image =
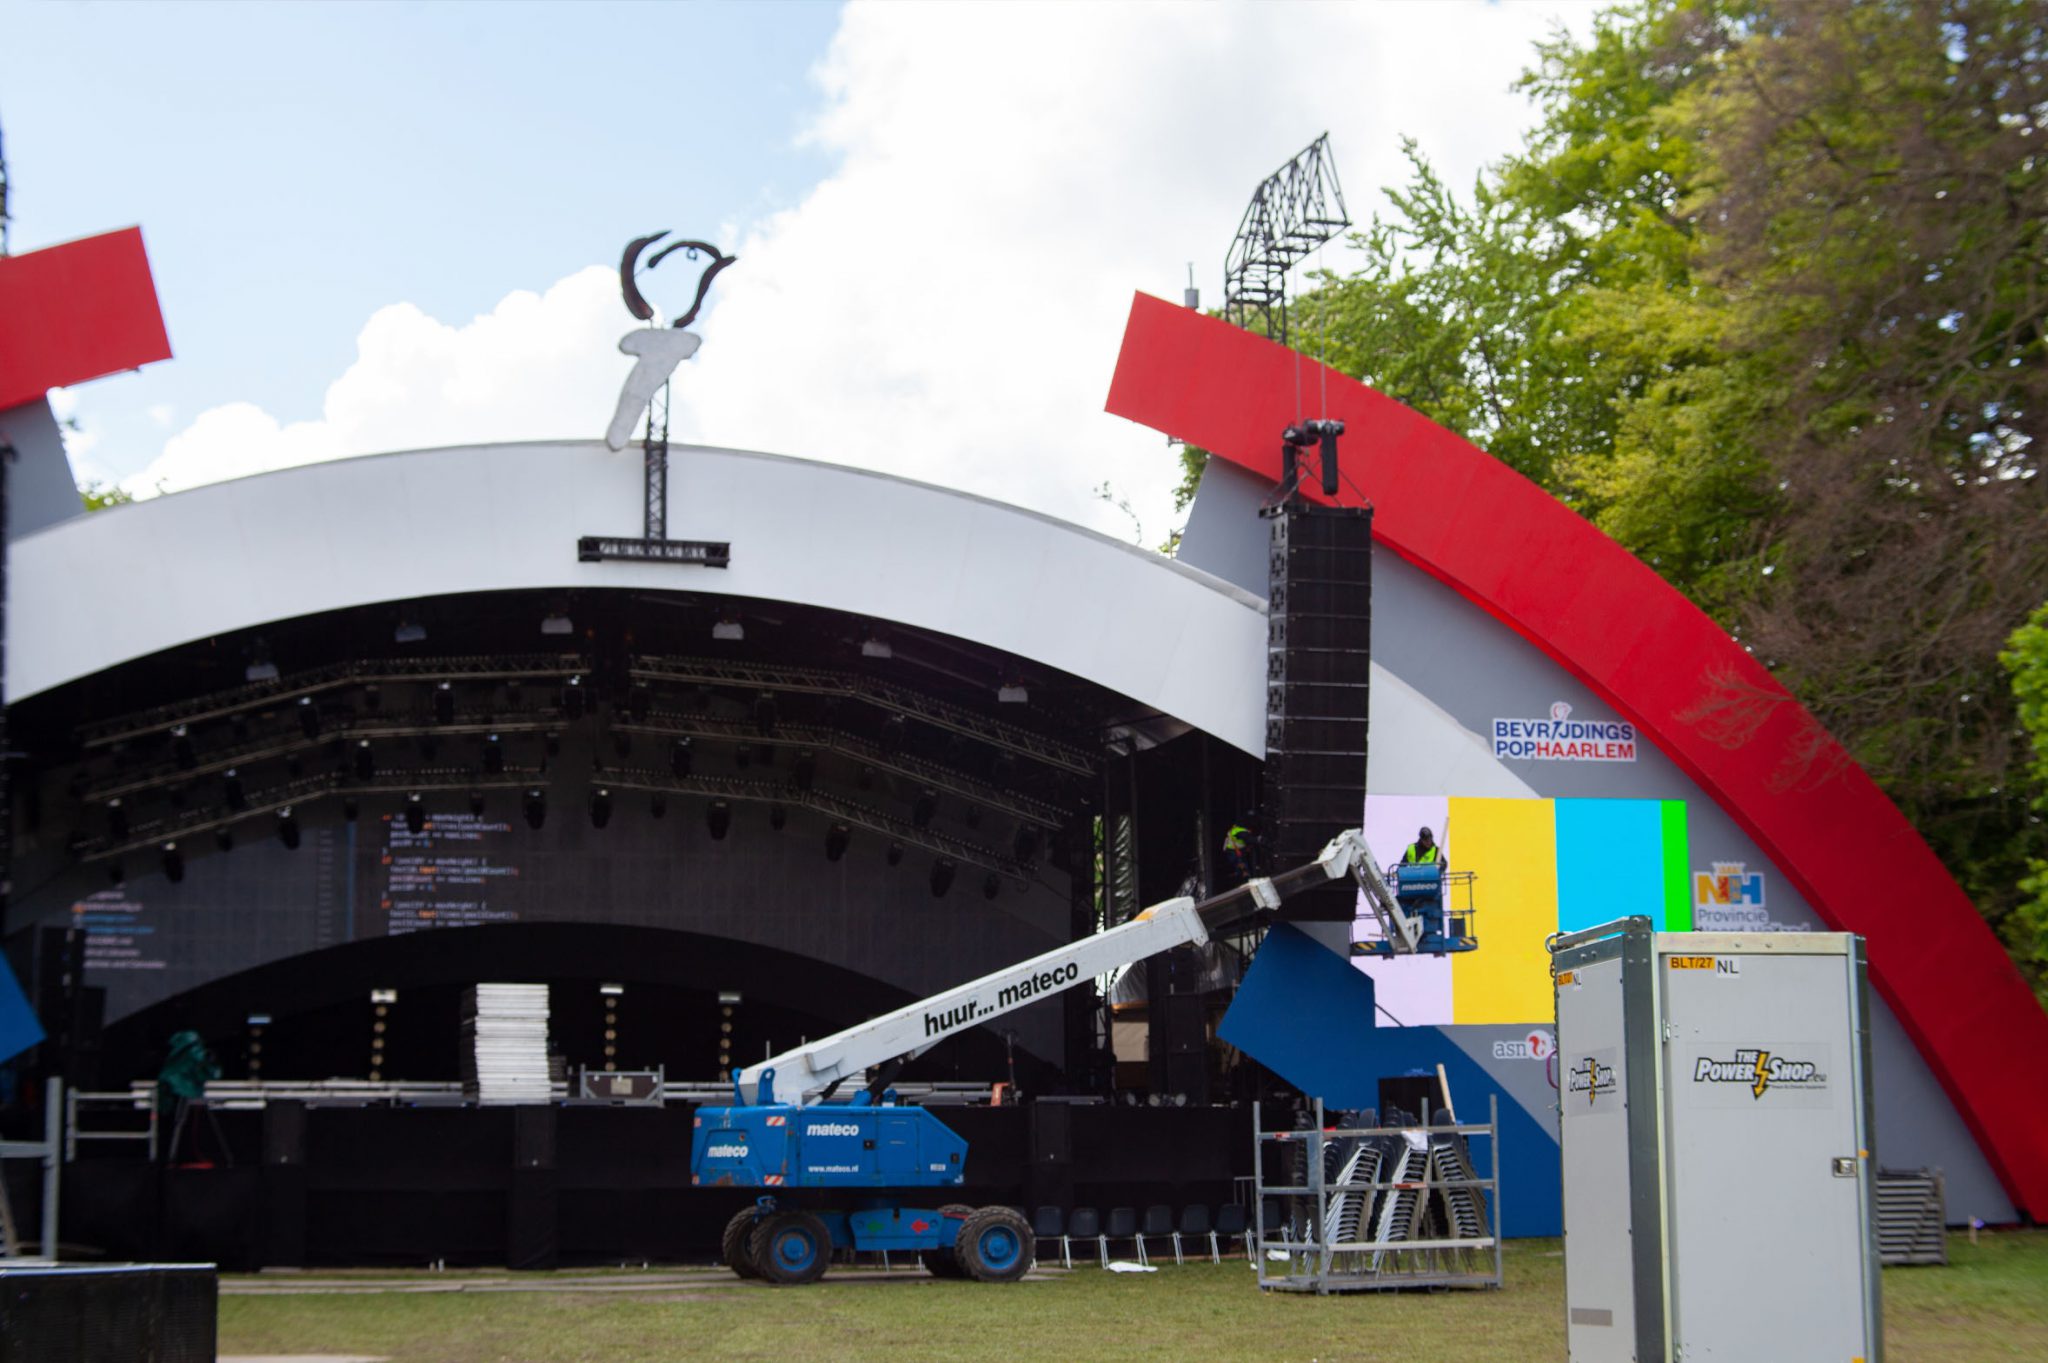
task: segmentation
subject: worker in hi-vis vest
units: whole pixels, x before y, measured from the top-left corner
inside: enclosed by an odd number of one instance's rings
[[[1402,857],[1402,864],[1438,864],[1442,859],[1431,829],[1423,826],[1419,831],[1416,841],[1408,846]]]
[[[1249,879],[1252,873],[1252,831],[1243,823],[1233,823],[1223,841],[1223,854],[1227,871],[1241,881]]]

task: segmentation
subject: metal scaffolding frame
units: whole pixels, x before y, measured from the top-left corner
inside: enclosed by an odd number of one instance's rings
[[[1325,132],[1256,188],[1226,255],[1224,314],[1234,325],[1251,329],[1255,318],[1266,336],[1287,343],[1286,276],[1294,266],[1351,225]]]
[[[1316,1099],[1308,1130],[1265,1130],[1259,1103],[1253,1106],[1253,1259],[1261,1288],[1319,1294],[1412,1287],[1499,1287],[1502,1282],[1498,1099],[1490,1096],[1487,1123],[1326,1129],[1323,1102]],[[1468,1156],[1468,1137],[1485,1138],[1490,1155],[1490,1175],[1479,1177]],[[1265,1182],[1269,1157],[1285,1164],[1290,1171],[1284,1183]]]

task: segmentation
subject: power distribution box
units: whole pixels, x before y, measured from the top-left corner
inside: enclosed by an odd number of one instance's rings
[[[1568,1348],[1572,1363],[1662,1363],[1770,1359],[1875,1363],[1882,1356],[1878,1267],[1873,1218],[1875,1169],[1869,1087],[1869,1008],[1863,939],[1851,934],[1655,933],[1648,918],[1631,918],[1553,940]]]

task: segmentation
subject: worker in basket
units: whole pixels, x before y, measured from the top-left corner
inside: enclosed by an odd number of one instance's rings
[[[1402,857],[1402,865],[1420,864],[1441,864],[1445,861],[1436,843],[1431,829],[1425,826],[1419,829],[1416,841],[1408,846]]]

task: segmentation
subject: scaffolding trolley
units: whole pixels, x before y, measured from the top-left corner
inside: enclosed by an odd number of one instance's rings
[[[1321,1294],[1414,1287],[1498,1287],[1501,1283],[1498,1120],[1497,1100],[1490,1100],[1488,1122],[1398,1126],[1325,1127],[1325,1106],[1317,1099],[1307,1129],[1265,1130],[1259,1105],[1254,1104],[1253,1261],[1261,1288]],[[1483,1143],[1489,1173],[1480,1177],[1471,1152],[1474,1142]]]

